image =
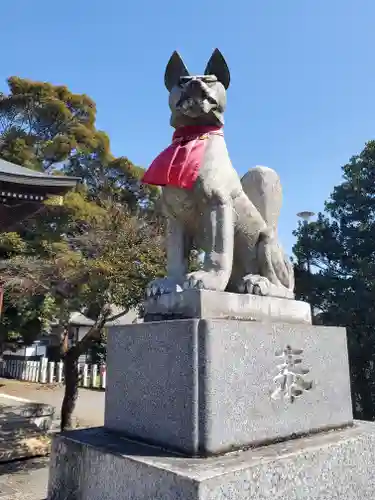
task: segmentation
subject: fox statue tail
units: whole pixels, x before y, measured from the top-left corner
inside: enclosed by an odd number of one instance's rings
[[[276,234],[277,226],[282,204],[282,189],[279,176],[273,169],[262,166],[257,166],[252,168],[242,177],[241,182],[243,190],[262,216],[268,227],[273,229]]]
[[[265,248],[264,250],[271,253],[268,259],[261,260],[273,265],[264,270],[274,283],[278,282],[292,291],[294,287],[294,271],[291,263],[278,242],[277,237],[277,226],[282,204],[282,189],[279,176],[273,169],[262,166],[256,166],[248,171],[242,178],[241,182],[244,192],[255,206],[263,218],[274,237],[274,242],[271,248]]]

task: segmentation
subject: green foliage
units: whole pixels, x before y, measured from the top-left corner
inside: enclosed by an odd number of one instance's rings
[[[48,325],[53,316],[65,324],[70,312],[79,310],[96,319],[111,302],[126,309],[139,305],[147,281],[162,271],[163,247],[159,221],[149,219],[158,193],[156,189],[142,186],[139,182],[144,170],[132,164],[127,158],[116,158],[111,154],[109,136],[95,128],[96,104],[86,95],[74,94],[65,87],[13,77],[8,80],[9,95],[0,94],[0,157],[26,167],[50,172],[56,175],[67,174],[82,177],[82,185],[66,195],[62,206],[48,204],[43,210],[23,223],[17,232],[0,234],[0,257],[2,261],[1,275],[7,286],[3,312],[0,322],[1,338],[3,342],[24,339],[29,341]]]
[[[26,248],[26,244],[22,239],[19,233],[13,232],[9,232],[5,233],[0,233],[0,252],[4,257],[9,256],[15,254],[24,252]]]
[[[8,81],[10,93],[0,95],[0,157],[17,164],[38,170],[50,169],[57,163],[67,160],[70,155],[80,152],[88,153],[96,149],[109,150],[109,140],[103,132],[98,132],[95,128],[96,107],[94,102],[86,95],[75,94],[71,92],[64,86],[55,86],[49,83],[41,82],[35,82],[17,77],[10,77]]]
[[[64,168],[64,172],[72,176],[80,177],[83,181],[90,199],[98,201],[106,202],[110,201],[125,204],[132,212],[138,212],[142,209],[152,208],[159,195],[159,190],[155,187],[141,184],[140,180],[143,175],[144,171],[141,167],[136,167],[127,157],[114,158],[110,155],[96,151],[92,154],[87,154],[83,153],[72,156]]]
[[[0,352],[6,348],[12,349],[21,343],[29,346],[41,332],[48,333],[51,323],[58,311],[54,299],[50,294],[31,296],[21,294],[13,295],[8,290],[5,295],[3,312],[0,323]]]
[[[23,321],[28,324],[31,319],[24,313],[31,310],[37,315],[40,327],[43,319],[51,319],[51,310],[54,316],[61,320],[68,317],[67,311],[80,311],[95,320],[101,315],[108,305],[114,305],[126,311],[130,308],[137,307],[143,297],[145,287],[148,281],[163,272],[164,256],[162,238],[158,226],[149,221],[142,220],[123,209],[108,205],[101,216],[87,223],[83,234],[80,230],[65,235],[65,239],[57,242],[44,240],[33,246],[39,251],[15,255],[3,261],[1,273],[13,307],[22,312]],[[16,324],[20,330],[21,325],[14,321],[11,330],[9,323],[10,318],[8,308],[4,315],[8,328],[13,332]],[[33,301],[39,298],[44,300],[37,309]],[[109,310],[108,317],[112,316]]]
[[[339,325],[346,326],[348,330],[350,360],[355,410],[358,417],[371,420],[375,418],[375,381],[374,372],[375,350],[375,165],[375,141],[370,141],[359,155],[353,157],[343,168],[343,182],[334,188],[330,198],[325,205],[324,213],[319,214],[316,222],[301,224],[296,232],[297,241],[293,250],[296,256],[296,290],[299,297],[310,302],[315,307],[316,321],[329,325]],[[313,274],[307,272],[307,260],[312,266]]]

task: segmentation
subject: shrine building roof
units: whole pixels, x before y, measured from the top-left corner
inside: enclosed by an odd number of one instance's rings
[[[5,196],[11,193],[25,193],[29,192],[43,196],[48,195],[62,195],[76,186],[80,180],[79,178],[60,175],[53,175],[40,172],[25,168],[7,161],[0,159],[0,196]]]

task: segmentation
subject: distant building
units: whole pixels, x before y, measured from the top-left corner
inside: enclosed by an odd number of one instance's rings
[[[60,175],[51,175],[25,168],[7,161],[0,159],[0,231],[7,231],[16,223],[37,212],[46,200],[53,196],[55,203],[62,204],[62,196],[75,187],[81,179]]]
[[[70,316],[69,321],[68,344],[68,348],[75,344],[83,338],[94,324],[94,321],[88,318],[79,312],[73,312]],[[53,360],[58,360],[60,357],[61,330],[58,324],[52,326],[52,332],[44,337],[43,342],[47,347],[47,356]],[[121,326],[136,323],[141,321],[137,309],[131,309],[126,313],[117,318],[116,320],[105,323],[105,328],[113,326]],[[90,352],[89,352],[80,357],[79,363],[90,362],[91,359]],[[117,308],[113,308],[113,316],[122,312]]]
[[[59,326],[56,324],[52,326],[51,333],[43,334],[30,346],[21,346],[17,349],[13,350],[6,349],[3,354],[4,359],[10,358],[36,360],[42,357],[47,357],[51,360],[56,361],[60,360],[60,343],[61,339]],[[70,316],[68,338],[68,346],[70,347],[82,339],[88,332],[95,322],[78,312],[73,312]],[[137,323],[142,321],[139,317],[137,310],[132,309],[125,314],[121,316],[114,321],[106,323],[105,328],[113,326],[120,326]],[[91,362],[91,356],[89,351],[80,357],[79,363]]]
[[[47,352],[47,347],[43,341],[37,340],[32,344],[28,346],[22,345],[14,350],[5,349],[1,357],[6,360],[10,358],[15,359],[39,360],[41,358],[46,356]]]
[[[94,325],[94,321],[88,318],[79,312],[75,312],[71,314],[69,322],[69,337],[70,345],[72,345],[79,341],[86,335],[90,328],[90,327]],[[121,326],[129,324],[136,323],[139,319],[137,310],[130,310],[125,314],[116,319],[115,321],[106,323],[105,327],[107,328],[111,326]]]

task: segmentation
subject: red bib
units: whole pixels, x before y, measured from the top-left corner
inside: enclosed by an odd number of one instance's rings
[[[169,185],[186,189],[191,189],[196,181],[202,162],[206,145],[206,139],[212,134],[223,135],[221,127],[211,126],[188,126],[177,129],[173,135],[172,144],[156,157],[142,178],[142,182],[148,184],[162,186]]]

